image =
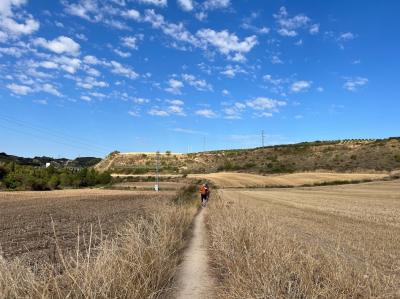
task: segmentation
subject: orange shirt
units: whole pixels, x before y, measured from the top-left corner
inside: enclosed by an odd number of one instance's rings
[[[201,194],[207,194],[207,188],[205,186],[201,186],[199,191],[200,191]]]

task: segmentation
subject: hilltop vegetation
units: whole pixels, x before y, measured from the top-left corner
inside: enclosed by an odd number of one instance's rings
[[[64,168],[59,169],[52,166],[46,168],[33,166],[19,165],[12,162],[7,164],[0,164],[0,189],[19,190],[33,190],[37,191],[67,188],[77,188],[108,184],[111,182],[111,177],[109,173],[105,172],[101,173],[93,169],[84,168],[79,170]]]
[[[244,171],[265,174],[286,173],[321,170],[342,172],[353,171],[391,171],[400,168],[400,137],[374,140],[362,139],[352,140],[307,142],[295,144],[262,147],[253,149],[227,150],[185,154],[178,154],[166,153],[160,154],[160,170],[165,173],[202,173],[222,171]],[[136,174],[151,173],[155,171],[156,159],[156,154],[132,153],[126,154],[114,152],[94,167],[100,171],[109,171],[115,173]]]
[[[46,163],[51,163],[58,166],[63,167],[72,167],[76,168],[89,167],[93,166],[101,161],[101,158],[89,157],[81,157],[71,160],[65,158],[61,158],[57,159],[45,156],[39,157],[30,158],[20,157],[12,155],[8,155],[4,152],[0,154],[0,163],[10,163],[12,162],[19,165],[40,166],[45,166]]]

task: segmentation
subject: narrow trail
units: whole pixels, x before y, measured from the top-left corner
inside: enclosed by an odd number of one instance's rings
[[[207,248],[207,234],[204,219],[208,209],[203,208],[198,214],[195,219],[194,222],[193,236],[190,242],[189,246],[184,254],[184,259],[181,265],[178,273],[176,298],[180,299],[187,298],[195,299],[196,298],[213,298],[213,291],[214,283],[209,270]]]

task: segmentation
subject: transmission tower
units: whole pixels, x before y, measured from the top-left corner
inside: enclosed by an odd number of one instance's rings
[[[264,147],[264,143],[265,137],[264,130],[262,130],[261,135],[262,143],[262,147]]]

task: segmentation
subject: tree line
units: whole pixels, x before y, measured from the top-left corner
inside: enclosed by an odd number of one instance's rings
[[[0,189],[17,190],[31,190],[38,191],[59,189],[66,188],[80,188],[101,185],[105,185],[110,183],[112,179],[111,175],[107,172],[101,173],[92,168],[73,169],[63,168],[57,168],[50,166],[46,168],[33,166],[21,165],[14,163],[8,163],[6,164],[0,164]]]

